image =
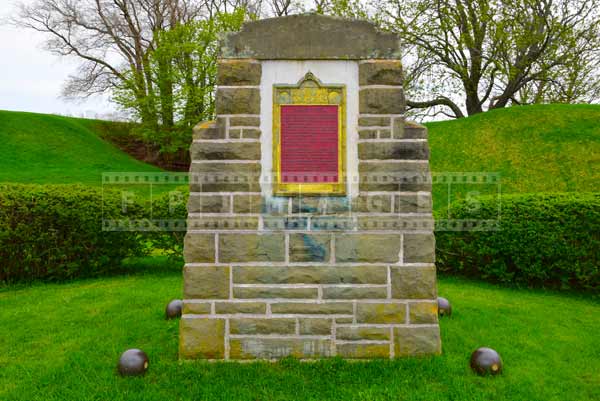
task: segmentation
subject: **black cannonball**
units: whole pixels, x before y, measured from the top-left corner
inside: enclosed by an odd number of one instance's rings
[[[447,299],[442,297],[438,297],[437,299],[438,305],[438,315],[441,316],[451,316],[452,312],[452,307],[450,303]]]
[[[480,375],[484,375],[488,374],[495,375],[501,373],[503,367],[501,358],[499,354],[494,350],[486,347],[482,347],[473,352],[471,356],[470,365],[475,372]]]
[[[169,302],[167,306],[165,311],[166,319],[172,319],[176,318],[181,317],[182,313],[183,303],[181,300],[171,300],[173,301]]]
[[[145,352],[139,349],[129,349],[122,354],[119,360],[118,367],[119,373],[123,376],[137,376],[145,374],[148,368],[149,360]]]

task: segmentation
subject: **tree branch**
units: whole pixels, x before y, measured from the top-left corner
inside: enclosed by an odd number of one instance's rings
[[[439,96],[438,98],[427,101],[418,102],[416,101],[407,100],[407,106],[411,109],[416,109],[429,108],[435,106],[445,106],[450,108],[454,114],[455,118],[463,118],[464,116],[461,110],[453,101],[448,98],[443,96]]]

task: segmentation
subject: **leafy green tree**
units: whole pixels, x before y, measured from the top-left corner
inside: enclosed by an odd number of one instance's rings
[[[239,30],[242,24],[249,16],[243,7],[228,13],[218,13],[210,18],[201,19],[178,25],[171,29],[157,32],[154,39],[157,47],[149,53],[148,58],[150,74],[150,81],[154,90],[149,93],[148,99],[157,109],[161,125],[145,124],[141,116],[144,106],[126,84],[118,86],[114,92],[114,100],[126,109],[132,110],[139,116],[142,123],[138,130],[146,141],[160,148],[163,153],[177,158],[186,157],[176,153],[185,153],[191,139],[191,128],[200,121],[212,119],[214,112],[214,97],[218,44],[218,36],[224,32]]]
[[[79,70],[65,84],[64,95],[68,97],[86,97],[96,94],[111,94],[113,100],[130,113],[140,124],[139,131],[151,149],[167,154],[188,146],[191,122],[212,116],[217,37],[220,32],[238,29],[247,14],[244,10],[256,8],[251,0],[77,0],[34,0],[20,5],[20,11],[13,21],[17,24],[46,34],[46,48],[55,55],[80,59]]]

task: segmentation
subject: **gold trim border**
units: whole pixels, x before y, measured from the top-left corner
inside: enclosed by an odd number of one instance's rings
[[[296,85],[273,85],[273,165],[275,177],[273,192],[277,196],[296,196],[300,195],[317,196],[321,195],[332,196],[346,196],[346,86],[344,85],[324,85],[310,72]],[[334,183],[305,184],[293,183],[284,183],[281,179],[281,107],[287,105],[312,106],[338,105],[338,182]],[[339,93],[339,98],[334,95]],[[322,101],[327,99],[328,103]]]

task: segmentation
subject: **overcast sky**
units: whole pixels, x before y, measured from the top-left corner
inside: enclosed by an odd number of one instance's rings
[[[65,59],[54,56],[44,50],[42,46],[44,35],[29,30],[11,27],[0,23],[0,110],[11,110],[74,115],[78,116],[85,115],[91,117],[97,113],[101,114],[114,111],[114,107],[105,99],[98,97],[93,98],[82,103],[78,103],[61,99],[61,88],[67,77],[76,70],[77,61],[73,59]],[[16,0],[0,0],[0,18],[5,17],[14,13]]]

